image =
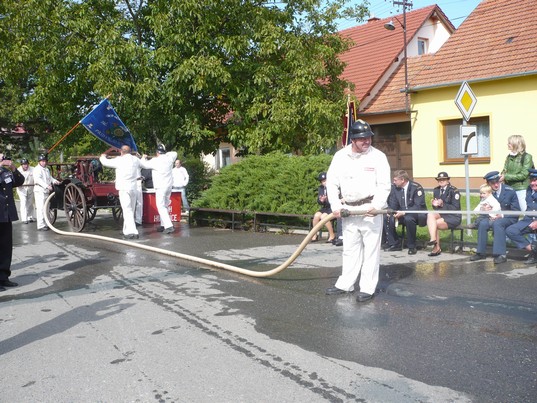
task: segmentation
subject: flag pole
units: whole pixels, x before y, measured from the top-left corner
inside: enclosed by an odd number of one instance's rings
[[[58,141],[48,150],[48,153],[52,152],[66,137],[70,134],[80,125],[80,121],[79,121]],[[108,99],[110,98],[112,94],[110,93],[103,99]]]

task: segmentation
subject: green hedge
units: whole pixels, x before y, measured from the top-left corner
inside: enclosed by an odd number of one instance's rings
[[[247,157],[240,162],[223,168],[220,173],[213,177],[211,187],[202,193],[201,197],[193,202],[193,207],[271,212],[297,214],[313,214],[318,208],[316,200],[319,183],[317,179],[318,174],[328,169],[332,156],[325,154],[314,156],[294,156],[278,153],[273,153],[268,155]]]

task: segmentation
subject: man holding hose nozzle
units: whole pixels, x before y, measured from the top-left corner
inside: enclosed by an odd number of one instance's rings
[[[374,296],[379,277],[380,251],[382,232],[383,216],[375,213],[375,210],[384,209],[391,188],[390,167],[385,154],[371,145],[373,133],[368,123],[357,119],[348,130],[351,143],[335,154],[327,173],[327,192],[335,218],[342,217],[343,236],[344,240],[343,251],[342,272],[334,286],[325,290],[327,295],[348,293],[354,291],[354,286],[360,275],[359,290],[356,300],[360,302],[368,301]],[[344,216],[341,210],[358,211],[365,211],[365,214]],[[339,198],[340,192],[344,203]]]

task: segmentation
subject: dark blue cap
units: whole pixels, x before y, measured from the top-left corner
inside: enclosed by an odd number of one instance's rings
[[[318,175],[318,180],[321,181],[326,180],[326,172],[323,172]]]
[[[529,177],[533,179],[537,178],[537,169],[528,169],[529,175]]]
[[[492,171],[488,173],[482,178],[484,179],[488,182],[496,182],[500,180],[500,173],[497,171]]]
[[[446,173],[448,172],[439,172],[439,173],[435,179],[438,180],[442,179],[446,179],[449,180],[450,178],[448,174]]]

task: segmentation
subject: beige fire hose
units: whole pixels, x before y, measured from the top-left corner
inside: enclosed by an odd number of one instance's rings
[[[46,224],[56,233],[62,235],[92,239],[120,244],[166,255],[177,258],[242,274],[253,277],[270,277],[284,270],[292,264],[305,248],[313,237],[324,225],[327,222],[334,219],[334,215],[331,213],[314,226],[301,243],[293,254],[282,264],[271,270],[260,272],[213,261],[193,256],[158,248],[134,242],[91,234],[63,231],[56,228],[49,222],[48,214],[44,214]],[[48,211],[51,199],[54,195],[52,194],[45,200],[44,211]],[[366,214],[365,210],[360,212],[352,212],[352,214]],[[378,213],[386,213],[386,210],[379,210]]]

